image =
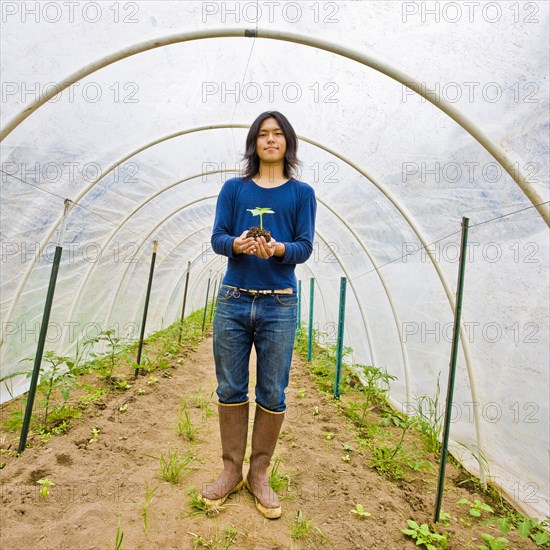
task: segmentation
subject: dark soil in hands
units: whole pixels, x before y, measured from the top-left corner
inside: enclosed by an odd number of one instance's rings
[[[256,238],[262,236],[265,238],[266,242],[270,242],[271,238],[270,232],[265,229],[261,229],[259,226],[255,226],[250,229],[247,234],[246,237],[252,237]]]

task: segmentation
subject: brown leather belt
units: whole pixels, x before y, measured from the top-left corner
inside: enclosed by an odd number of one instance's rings
[[[246,289],[224,284],[224,286],[240,291],[245,292],[252,294],[293,294],[293,289],[291,288],[280,289],[270,290],[264,290]]]

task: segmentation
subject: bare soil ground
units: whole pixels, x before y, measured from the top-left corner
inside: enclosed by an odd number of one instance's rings
[[[356,429],[332,397],[318,391],[306,363],[295,353],[287,396],[288,407],[275,457],[281,460],[279,471],[289,474],[290,484],[282,493],[283,516],[278,520],[266,520],[256,511],[252,497],[245,489],[229,498],[227,507],[214,517],[188,515],[193,511],[188,503],[188,490],[215,479],[221,468],[212,345],[210,336],[179,365],[174,358],[169,378],[156,373],[158,381],[148,385],[149,377],[141,377],[124,393],[112,392],[98,405],[91,405],[65,435],[52,437],[46,445],[34,439],[21,457],[5,454],[2,472],[2,510],[0,548],[17,550],[84,550],[114,548],[118,519],[124,536],[122,548],[129,550],[215,548],[257,549],[320,548],[393,550],[417,547],[401,533],[408,518],[429,523],[433,515],[437,465],[429,472],[416,473],[406,481],[390,482],[370,468],[368,451],[360,452],[354,436]],[[500,534],[495,526],[481,526],[457,500],[462,497],[484,499],[450,482],[464,476],[449,463],[443,509],[453,517],[445,531],[450,536],[450,549],[479,548],[482,533]],[[192,452],[191,472],[178,484],[170,484],[159,477],[159,456],[169,451]],[[196,439],[190,443],[177,434],[176,425],[183,398],[190,406],[192,422],[199,428]],[[315,526],[304,539],[292,538],[292,527],[299,511]],[[142,511],[145,500],[146,483],[149,489],[159,486],[148,508],[148,533],[144,529]],[[513,549],[536,548],[535,544],[520,538],[515,532],[507,535]],[[36,481],[45,477],[55,483],[47,497],[41,497]],[[372,516],[362,520],[350,512],[359,502]],[[3,434],[3,447],[15,449],[18,434]],[[231,545],[224,537],[228,526],[238,530]],[[213,416],[205,416],[201,400],[210,400]],[[251,367],[251,403],[253,399],[254,371]],[[92,441],[92,427],[100,431],[96,441]],[[351,445],[353,451],[344,451],[343,444]],[[254,412],[251,406],[250,433]],[[348,453],[349,463],[341,460]]]

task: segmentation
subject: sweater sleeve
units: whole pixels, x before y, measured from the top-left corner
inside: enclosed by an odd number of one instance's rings
[[[305,263],[312,254],[315,229],[315,223],[317,204],[314,190],[309,186],[305,193],[301,196],[297,211],[297,215],[295,233],[295,239],[291,242],[284,242],[285,248],[285,254],[281,257],[273,257],[275,261],[286,264],[292,264]]]
[[[224,255],[232,259],[238,259],[242,254],[234,254],[232,248],[233,242],[235,238],[232,234],[232,219],[234,208],[234,186],[231,186],[228,180],[222,187],[217,200],[213,230],[211,238],[211,242],[212,248],[216,254]]]

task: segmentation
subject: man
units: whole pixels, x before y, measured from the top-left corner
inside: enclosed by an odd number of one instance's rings
[[[227,270],[220,287],[214,323],[213,344],[216,369],[219,420],[224,468],[216,482],[205,485],[201,494],[208,506],[218,506],[245,484],[255,498],[256,507],[265,517],[273,519],[281,517],[281,507],[277,496],[268,483],[267,470],[277,442],[285,411],[285,391],[288,384],[297,321],[296,264],[305,262],[312,254],[316,211],[315,193],[312,187],[293,178],[299,162],[296,155],[298,143],[294,130],[284,115],[276,111],[267,111],[258,116],[248,131],[244,158],[246,166],[243,176],[227,180],[221,190],[218,198],[211,242],[214,252],[228,256]],[[241,472],[247,440],[249,409],[248,391],[249,375],[249,359],[253,344],[257,354],[255,399],[256,403],[249,470],[246,483]],[[257,208],[269,208],[273,213],[265,216],[263,223],[272,235],[268,243],[265,237],[247,237],[248,230],[256,220],[249,211]]]

